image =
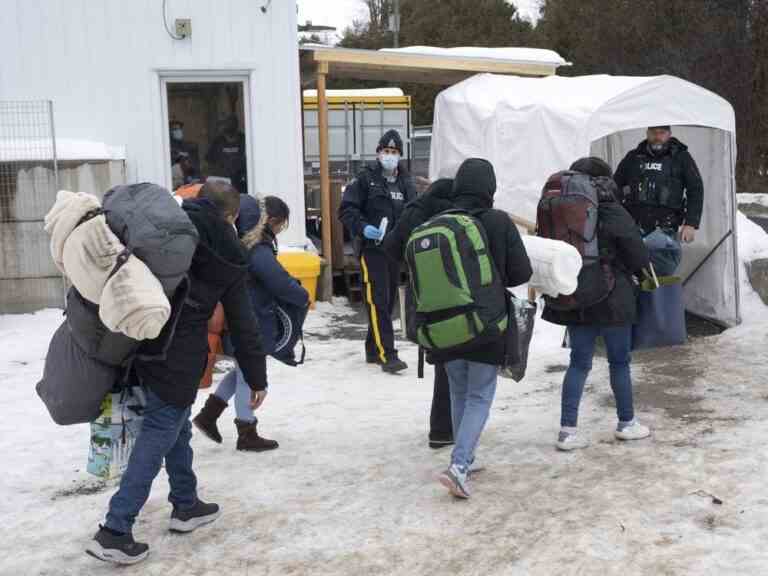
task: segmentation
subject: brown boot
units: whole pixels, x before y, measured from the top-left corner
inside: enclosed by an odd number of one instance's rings
[[[227,407],[227,403],[212,393],[208,398],[203,408],[200,412],[193,420],[193,424],[207,437],[217,443],[221,444],[223,440],[216,423],[221,414]]]
[[[278,442],[260,437],[257,432],[257,423],[238,420],[236,418],[235,423],[238,433],[237,445],[236,448],[240,451],[249,451],[258,452],[272,450],[278,448]]]

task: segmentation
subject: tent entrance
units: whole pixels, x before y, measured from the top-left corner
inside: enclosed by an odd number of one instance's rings
[[[673,136],[685,144],[699,167],[704,183],[705,202],[701,225],[695,243],[683,246],[683,259],[678,273],[684,280],[686,309],[690,313],[724,327],[734,326],[740,322],[738,300],[738,259],[736,254],[735,199],[731,152],[731,134],[718,129],[696,126],[673,126]],[[614,133],[592,143],[591,153],[605,159],[616,169],[620,161],[645,138],[645,128]]]

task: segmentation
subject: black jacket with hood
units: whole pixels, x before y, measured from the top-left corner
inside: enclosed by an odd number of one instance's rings
[[[658,226],[665,229],[676,230],[683,224],[698,228],[701,221],[704,197],[703,184],[699,170],[686,145],[672,137],[662,152],[654,153],[650,148],[646,140],[642,141],[637,148],[629,152],[619,165],[614,175],[618,190],[617,197],[633,217],[635,221],[646,233],[650,233]]]
[[[518,231],[507,213],[493,208],[493,199],[496,189],[496,180],[492,165],[485,159],[467,159],[460,167],[454,180],[450,196],[450,208],[458,208],[474,214],[482,224],[488,239],[490,255],[499,273],[502,285],[506,287],[514,287],[526,283],[532,275],[532,269],[524,246]],[[459,355],[447,353],[432,353],[428,355],[428,361],[442,363],[457,359],[461,359],[495,365],[503,365],[505,356],[505,342],[506,338],[502,336],[494,343],[490,345],[486,343],[476,349],[463,352]],[[421,213],[427,219],[444,210],[447,193],[445,188],[445,184],[441,184],[432,197],[424,199],[419,210],[436,209],[435,214]]]
[[[589,308],[571,311],[556,310],[546,305],[541,318],[552,323],[567,326],[576,325],[618,326],[635,324],[637,314],[637,289],[632,275],[640,276],[643,269],[648,269],[649,261],[649,254],[641,235],[631,216],[616,199],[616,184],[609,176],[598,176],[596,186],[601,193],[598,209],[598,243],[601,256],[611,263],[616,282],[613,290],[605,300]]]
[[[215,205],[206,199],[185,200],[182,207],[199,232],[199,242],[188,273],[191,284],[190,291],[182,306],[173,337],[163,360],[152,361],[137,359],[134,363],[135,372],[141,382],[146,385],[165,402],[184,408],[194,403],[200,380],[206,367],[208,350],[207,325],[218,302],[222,303],[235,350],[235,356],[249,386],[256,391],[267,387],[266,362],[259,326],[249,296],[246,258],[233,226],[221,217]]]
[[[414,229],[436,215],[448,210],[455,208],[454,202],[453,179],[436,179],[425,192],[407,204],[404,208],[400,218],[394,227],[386,236],[381,247],[389,258],[398,262],[403,260],[406,243]]]
[[[377,161],[364,168],[351,183],[346,186],[339,209],[338,216],[354,241],[358,253],[364,248],[376,247],[375,243],[363,237],[363,230],[368,225],[378,227],[384,217],[388,218],[389,231],[395,226],[401,215],[403,207],[417,196],[412,178],[401,162],[397,174],[397,185],[404,199],[401,203],[393,202],[381,163]]]

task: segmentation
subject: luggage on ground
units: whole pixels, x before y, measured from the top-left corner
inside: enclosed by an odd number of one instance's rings
[[[683,288],[681,278],[673,276],[646,278],[641,284],[638,299],[638,310],[637,323],[633,326],[632,345],[633,350],[637,350],[660,347],[680,345],[687,343],[687,330],[683,297]]]

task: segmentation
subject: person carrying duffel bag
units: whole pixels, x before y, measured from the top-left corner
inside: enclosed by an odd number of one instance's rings
[[[537,214],[538,235],[572,244],[579,250],[583,260],[577,290],[570,296],[545,297],[544,320],[567,327],[571,350],[570,363],[563,382],[562,395],[561,429],[556,443],[558,449],[565,451],[586,447],[589,443],[585,436],[577,434],[578,410],[586,379],[591,369],[597,340],[600,335],[605,342],[610,368],[610,383],[616,401],[618,421],[614,436],[621,440],[634,440],[647,437],[651,432],[635,419],[630,368],[633,325],[637,316],[636,291],[633,275],[648,267],[650,255],[629,213],[616,200],[616,189],[610,166],[601,159],[591,157],[578,160],[568,170],[552,175],[544,186]]]

